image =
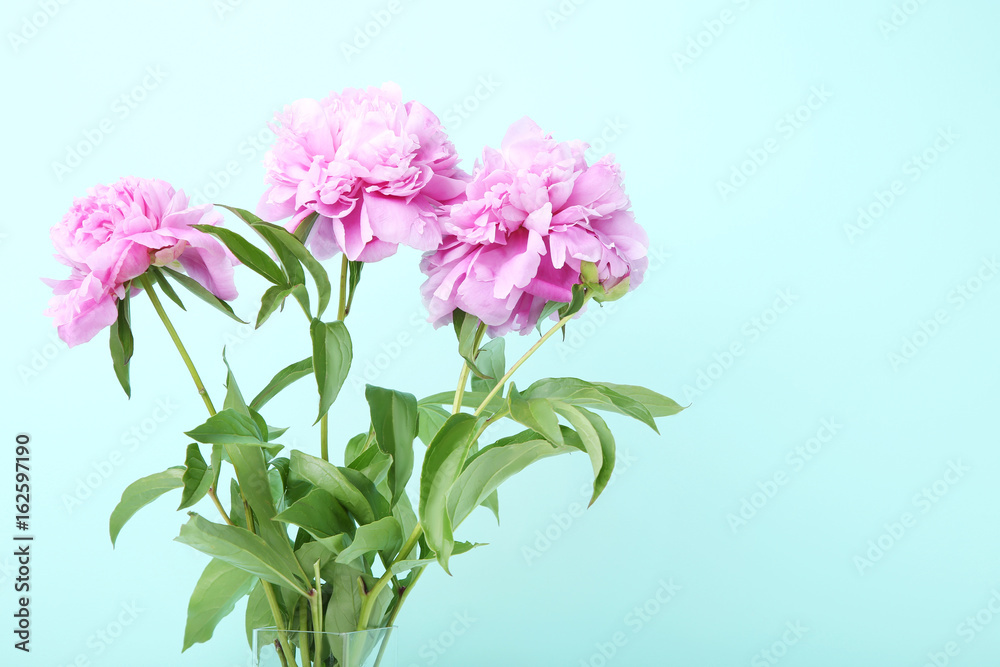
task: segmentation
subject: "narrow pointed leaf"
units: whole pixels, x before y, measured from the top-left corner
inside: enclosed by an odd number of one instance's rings
[[[165,266],[159,268],[167,276],[171,278],[187,289],[193,294],[229,317],[243,324],[248,324],[237,316],[230,305],[213,294],[199,283],[185,274],[175,271]]]
[[[325,415],[336,399],[348,375],[353,358],[351,338],[343,322],[324,323],[317,319],[312,322],[310,329],[313,346],[313,369],[317,382],[320,398],[317,422]]]
[[[450,489],[460,473],[473,442],[473,438],[481,422],[470,414],[459,413],[449,418],[427,449],[422,470],[419,512],[426,542],[435,553],[439,563],[448,572],[447,564],[454,545],[453,528],[447,508],[447,500]]]
[[[348,563],[360,557],[373,552],[383,552],[387,560],[391,560],[402,545],[403,541],[402,530],[398,521],[390,516],[369,524],[358,527],[353,541],[336,558],[337,563]]]
[[[355,518],[360,525],[370,523],[391,513],[388,504],[371,482],[363,474],[349,468],[341,468],[321,459],[293,450],[290,457],[290,472],[293,478],[307,481],[313,485],[326,491],[341,503]]]
[[[552,403],[556,412],[566,419],[579,436],[581,443],[591,460],[594,472],[594,490],[590,503],[593,504],[607,485],[612,475],[615,461],[615,441],[610,429],[600,416],[584,408],[557,401]]]
[[[641,403],[650,413],[654,417],[661,417],[672,416],[686,409],[672,399],[644,387],[631,385],[626,385],[602,382],[593,384],[605,387],[616,393]]]
[[[133,353],[134,343],[130,322],[129,295],[118,301],[118,317],[111,327],[110,332],[110,350],[115,374],[127,396],[130,398],[130,388],[129,363]]]
[[[543,398],[560,400],[573,405],[578,405],[594,409],[612,411],[632,417],[646,424],[658,432],[653,416],[648,408],[636,399],[618,392],[606,384],[589,382],[575,378],[547,378],[536,382],[520,393],[522,398]]]
[[[379,449],[392,458],[388,481],[392,496],[390,504],[394,504],[405,491],[405,487],[412,473],[414,463],[413,442],[417,434],[417,400],[413,395],[383,388],[367,385],[365,395],[370,408],[371,422]]]
[[[501,337],[492,340],[482,347],[477,358],[477,364],[485,377],[474,376],[471,381],[472,391],[485,394],[492,390],[498,383],[499,379],[503,377],[506,372],[505,351],[505,339]]]
[[[326,491],[320,488],[315,488],[304,497],[291,504],[287,509],[275,516],[274,520],[299,526],[318,539],[332,536],[353,530],[354,523],[338,500]]]
[[[188,445],[186,454],[185,469],[182,479],[183,483],[182,499],[178,510],[186,509],[200,501],[207,493],[212,482],[212,476],[197,444],[192,443]]]
[[[226,445],[255,445],[259,446],[265,444],[265,439],[264,435],[252,418],[239,412],[233,408],[226,408],[208,419],[205,423],[185,433],[190,437],[200,443]]]
[[[474,316],[466,313],[457,308],[453,313],[453,326],[459,342],[459,353],[466,361],[471,371],[477,376],[486,377],[477,364],[477,357],[481,340],[485,331],[481,321]]]
[[[282,227],[259,220],[251,223],[251,227],[269,243],[282,260],[292,266],[292,259],[296,260],[295,265],[301,264],[310,274],[316,286],[318,298],[317,318],[322,316],[330,302],[332,289],[328,274],[321,264],[304,245],[300,239]],[[292,283],[304,283],[304,278],[299,267],[294,278],[289,274]]]
[[[121,530],[130,518],[140,509],[169,491],[183,486],[184,467],[172,467],[163,472],[148,476],[137,481],[128,486],[123,493],[120,501],[112,513],[109,524],[111,541],[114,545]]]
[[[422,404],[418,406],[418,436],[425,446],[428,446],[442,426],[447,420],[451,413],[438,405],[430,404]]]
[[[213,523],[192,512],[188,523],[183,524],[179,536],[174,540],[188,545],[200,551],[274,584],[288,588],[302,595],[306,595],[305,585],[295,573],[299,567],[293,556],[294,566],[259,536],[243,528]]]
[[[286,367],[277,373],[268,384],[251,402],[250,407],[255,410],[259,410],[282,390],[289,385],[313,372],[313,362],[311,357]]]
[[[255,328],[260,328],[270,317],[275,312],[282,307],[287,296],[292,293],[292,288],[280,285],[276,285],[267,289],[262,296],[260,309],[256,321]]]
[[[203,643],[210,640],[218,623],[232,612],[238,602],[252,590],[257,577],[220,560],[214,559],[209,562],[198,581],[189,602],[182,653],[196,643]]]
[[[348,296],[346,304],[345,314],[350,312],[356,290],[360,282],[364,263],[359,261],[349,261]]]
[[[554,446],[546,440],[531,437],[530,432],[525,432],[528,439],[523,439],[523,435],[501,440],[483,449],[471,457],[462,473],[455,482],[448,499],[448,512],[457,527],[472,511],[486,500],[502,483],[534,462],[544,458],[574,451],[570,446]]]
[[[545,398],[534,398],[524,399],[512,390],[509,402],[510,414],[511,418],[541,434],[552,443],[559,445],[563,444],[562,434],[559,425],[558,418],[553,408],[551,401]]]
[[[240,262],[275,285],[282,285],[286,283],[285,276],[279,266],[262,250],[252,244],[239,234],[227,228],[210,225],[192,225],[198,230],[217,237],[233,254]]]

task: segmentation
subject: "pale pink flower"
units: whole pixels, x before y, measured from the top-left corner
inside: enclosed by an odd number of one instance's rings
[[[88,341],[102,329],[112,324],[117,316],[117,301],[125,297],[127,284],[147,271],[151,265],[162,266],[170,264],[183,270],[220,299],[231,300],[237,297],[233,276],[233,258],[215,238],[192,227],[196,224],[217,225],[223,218],[209,205],[189,208],[187,196],[164,181],[126,177],[111,185],[98,185],[88,190],[87,196],[75,200],[70,210],[50,231],[58,260],[72,269],[70,279],[61,281],[45,280],[55,292],[46,314],[53,317],[61,338],[70,346]]]
[[[627,278],[631,289],[640,283],[647,265],[648,238],[643,228],[636,223],[622,185],[620,169],[610,155],[589,166],[584,156],[587,145],[581,141],[556,142],[527,117],[510,127],[499,151],[487,147],[466,189],[466,201],[453,205],[442,222],[445,237],[440,248],[425,255],[420,268],[429,276],[421,289],[432,320],[437,327],[449,323],[456,307],[479,318],[488,325],[490,335],[497,336],[513,330],[525,334],[535,326],[547,302],[570,302],[573,286],[581,282],[581,263],[595,262],[601,284],[610,289]]]
[[[256,211],[265,220],[276,222],[290,218],[284,225],[293,232],[308,215],[318,214],[307,241],[316,258],[326,259],[341,251],[351,260],[374,262],[396,253],[399,243],[422,250],[437,249],[442,237],[438,219],[439,211],[462,195],[469,176],[456,167],[459,159],[438,118],[421,104],[412,101],[404,104],[399,87],[388,83],[381,88],[349,89],[320,101],[305,98],[285,107],[271,126],[278,138],[265,158],[267,188]]]

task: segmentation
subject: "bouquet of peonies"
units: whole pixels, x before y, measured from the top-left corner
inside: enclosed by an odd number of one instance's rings
[[[274,627],[274,647],[282,665],[353,667],[382,659],[372,647],[348,656],[346,633],[390,628],[421,573],[435,561],[447,571],[450,558],[477,545],[455,540],[455,530],[480,505],[498,515],[497,489],[504,481],[541,458],[579,451],[589,457],[594,470],[593,503],[612,476],[616,441],[598,410],[631,416],[656,429],[654,418],[676,414],[682,408],[669,398],[642,387],[550,377],[518,390],[511,377],[532,353],[585,309],[589,301],[616,300],[642,282],[648,239],[630,211],[619,168],[610,156],[588,166],[583,142],[557,142],[526,117],[509,128],[499,150],[486,147],[471,176],[458,168],[459,158],[436,116],[418,102],[404,102],[396,85],[379,88],[348,90],[322,100],[300,99],[275,116],[276,143],[265,158],[267,188],[254,213],[225,206],[266,249],[221,224],[223,215],[211,205],[190,207],[186,196],[163,181],[130,177],[91,189],[50,232],[59,260],[71,268],[69,280],[48,281],[55,293],[48,310],[64,342],[74,347],[109,326],[113,368],[127,395],[134,342],[130,314],[132,301],[144,293],[167,329],[207,408],[208,419],[188,429],[184,464],[139,480],[126,488],[109,522],[112,543],[133,514],[163,494],[178,489],[183,510],[208,497],[219,517],[213,521],[193,512],[176,539],[212,557],[191,596],[183,648],[209,640],[217,623],[246,595],[246,629]],[[402,244],[425,252],[420,267],[427,277],[420,291],[434,327],[453,326],[462,362],[456,389],[423,398],[370,384],[365,389],[371,416],[345,444],[342,466],[330,462],[328,415],[352,367],[352,341],[346,320],[365,264],[389,258]],[[161,294],[183,309],[178,286],[241,322],[228,302],[238,297],[233,278],[236,264],[257,273],[270,284],[261,297],[255,325],[260,328],[291,297],[306,315],[312,346],[305,359],[290,358],[267,385],[245,394],[229,364],[223,402],[213,402],[167,313]],[[318,410],[307,418],[319,427],[319,452],[283,451],[282,433],[264,417],[269,400],[307,375],[317,383]],[[503,335],[536,330],[542,335],[526,354],[508,367]],[[486,433],[500,420],[513,420],[524,430],[490,443]],[[408,496],[417,439],[423,443],[417,503]],[[339,283],[333,283],[322,261],[341,253]]]

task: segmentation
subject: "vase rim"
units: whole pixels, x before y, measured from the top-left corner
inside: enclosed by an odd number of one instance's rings
[[[381,631],[394,631],[398,629],[397,625],[390,626],[343,632],[324,631],[320,632],[313,630],[306,630],[286,629],[285,633],[313,634],[334,635],[354,635],[370,633]],[[277,626],[265,626],[263,627],[254,628],[253,632],[278,632]]]

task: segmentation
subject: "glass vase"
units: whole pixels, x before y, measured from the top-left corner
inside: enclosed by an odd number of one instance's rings
[[[397,667],[394,627],[344,633],[335,633],[288,630],[283,634],[287,639],[287,650],[281,647],[279,631],[273,627],[255,629],[253,636],[253,667],[294,667],[308,667]]]

